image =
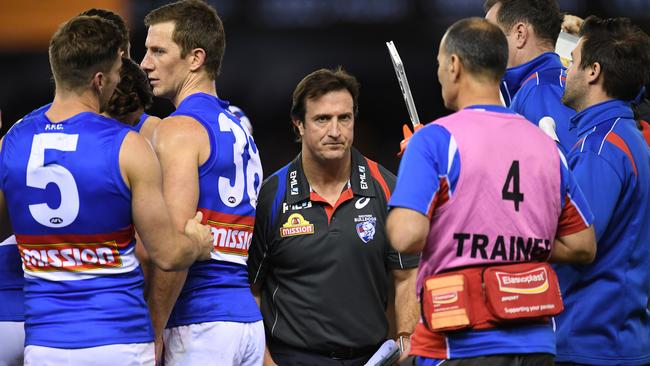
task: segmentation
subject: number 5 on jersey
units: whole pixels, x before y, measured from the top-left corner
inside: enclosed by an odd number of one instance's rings
[[[70,225],[77,217],[79,210],[79,194],[74,177],[69,170],[57,164],[49,164],[45,167],[45,150],[50,149],[69,152],[77,150],[78,135],[74,135],[59,133],[46,133],[34,135],[26,172],[26,186],[44,190],[48,184],[55,184],[60,192],[61,198],[59,207],[55,209],[51,208],[47,203],[29,204],[29,209],[32,216],[38,223],[48,227],[58,228]]]

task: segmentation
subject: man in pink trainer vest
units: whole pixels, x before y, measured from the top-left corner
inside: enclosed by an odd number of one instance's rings
[[[443,359],[446,365],[554,365],[555,337],[552,317],[563,309],[556,274],[546,262],[590,263],[596,254],[595,238],[592,226],[593,216],[555,143],[536,126],[501,105],[499,97],[499,82],[506,68],[508,53],[506,38],[500,29],[483,19],[471,18],[459,21],[450,27],[441,42],[438,55],[438,74],[445,106],[457,112],[428,124],[413,136],[401,162],[396,189],[389,203],[392,209],[386,226],[391,244],[400,252],[423,252],[417,278],[417,291],[423,306],[422,317],[413,336],[411,353],[417,357],[418,365],[436,365]]]

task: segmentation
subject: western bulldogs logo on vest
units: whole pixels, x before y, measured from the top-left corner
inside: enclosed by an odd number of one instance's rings
[[[376,231],[376,217],[369,215],[360,215],[355,219],[356,225],[356,231],[361,240],[365,243],[367,243],[373,239]]]

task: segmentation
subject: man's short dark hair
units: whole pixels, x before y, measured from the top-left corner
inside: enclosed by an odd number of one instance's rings
[[[204,49],[206,55],[204,66],[210,78],[214,80],[219,73],[225,49],[225,34],[222,22],[214,8],[201,0],[183,0],[163,6],[150,12],[143,21],[147,27],[164,22],[171,22],[175,24],[172,39],[179,47],[181,51],[181,57],[186,57],[191,50],[198,48]]]
[[[122,50],[127,54],[131,51],[129,50],[130,44],[130,37],[128,28],[126,23],[123,18],[119,15],[109,10],[98,8],[91,8],[79,14],[80,15],[93,16],[97,16],[104,19],[108,20],[114,23],[117,27],[121,33],[124,40],[122,44]]]
[[[358,108],[359,84],[355,77],[348,73],[340,67],[334,70],[326,69],[320,69],[311,73],[303,78],[298,84],[293,92],[291,112],[290,113],[292,120],[305,121],[306,103],[308,99],[314,100],[330,92],[342,90],[346,90],[351,94],[353,101],[353,107],[354,115],[357,116]],[[294,131],[300,139],[299,132],[294,124]]]
[[[487,78],[492,81],[499,81],[505,72],[508,60],[508,47],[506,38],[503,32],[495,25],[482,18],[478,18],[474,17],[460,20],[455,23],[447,30],[444,43],[442,46],[447,55],[456,54],[466,69],[474,76]]]
[[[153,93],[146,74],[135,62],[127,58],[123,58],[120,73],[120,81],[115,90],[108,104],[107,113],[114,118],[123,121],[125,117],[141,108],[147,110],[153,103]]]
[[[98,72],[108,73],[116,61],[123,42],[122,34],[114,23],[105,19],[95,16],[76,16],[60,26],[51,39],[49,47],[49,57],[52,71],[57,85],[73,90],[85,87],[91,80],[94,74]]]
[[[561,30],[561,26],[563,21],[563,15],[560,11],[556,0],[486,0],[484,4],[484,8],[486,12],[496,4],[502,4],[497,14],[497,23],[504,29],[509,30],[516,22],[524,22],[530,24],[538,38],[550,45],[554,46]]]
[[[629,18],[620,18],[601,19],[592,15],[585,20],[580,32],[583,41],[582,43],[580,69],[588,68],[595,63],[599,63],[603,77],[603,88],[607,95],[612,98],[626,100],[632,100],[637,96],[644,84],[648,83],[650,76],[650,38],[638,27],[632,24]]]

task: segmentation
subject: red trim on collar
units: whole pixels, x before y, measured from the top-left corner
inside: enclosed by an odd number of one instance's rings
[[[381,174],[379,170],[378,165],[377,163],[369,159],[364,157],[365,158],[369,168],[372,176],[378,181],[384,192],[387,201],[389,200],[391,196],[391,192],[385,180]]]
[[[315,191],[310,191],[310,200],[313,202],[320,202],[324,203],[324,208],[328,218],[328,225],[330,224],[332,216],[338,207],[343,203],[350,200],[354,197],[354,193],[350,187],[349,187],[341,193],[339,197],[334,206],[333,206],[326,200]]]

